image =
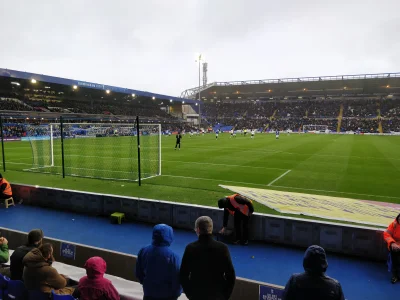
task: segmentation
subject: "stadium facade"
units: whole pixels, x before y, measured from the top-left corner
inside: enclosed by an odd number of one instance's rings
[[[198,99],[200,90],[201,99],[205,101],[209,101],[231,99],[268,99],[275,100],[294,99],[301,97],[307,99],[322,99],[332,97],[362,97],[379,96],[400,95],[400,73],[381,73],[377,74],[343,75],[293,78],[236,81],[224,82],[215,82],[205,85],[185,90],[181,93],[181,97],[193,99]]]

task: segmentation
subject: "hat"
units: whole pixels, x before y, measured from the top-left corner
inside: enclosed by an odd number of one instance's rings
[[[44,236],[43,231],[40,229],[34,229],[30,231],[28,235],[28,243],[32,245],[40,241]]]
[[[226,198],[222,198],[218,200],[218,207],[221,208],[225,208],[227,198],[226,200]]]
[[[0,174],[0,179],[4,178],[3,177],[1,173]]]
[[[318,274],[326,272],[327,268],[328,268],[328,264],[325,251],[323,248],[317,245],[311,245],[306,251],[304,256],[303,265],[304,269],[309,272]]]

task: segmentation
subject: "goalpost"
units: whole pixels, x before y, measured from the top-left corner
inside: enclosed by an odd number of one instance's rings
[[[24,170],[29,171],[62,175],[117,180],[129,180],[133,181],[150,178],[161,175],[161,124],[132,124],[110,123],[52,123],[45,125],[27,125],[27,132],[32,151],[32,167]]]
[[[329,127],[326,125],[303,125],[303,132],[310,132],[308,131],[317,132],[329,132]]]

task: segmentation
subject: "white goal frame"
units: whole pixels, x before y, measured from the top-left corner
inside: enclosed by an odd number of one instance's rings
[[[139,123],[139,132],[141,133],[146,127],[151,129],[157,128],[157,132],[153,134],[149,132],[150,135],[158,134],[158,169],[155,175],[145,177],[141,177],[142,180],[147,179],[158,176],[161,176],[162,172],[162,137],[161,124],[155,123]],[[55,166],[54,139],[61,139],[61,135],[60,131],[61,123],[49,123],[49,134],[47,137],[50,141],[50,165],[45,165],[34,168],[26,169],[27,170],[34,170],[46,168]],[[103,127],[106,129],[114,127],[128,127],[134,129],[134,135],[131,137],[137,139],[137,124],[133,123],[63,123],[63,129],[64,133],[67,126],[81,125],[82,126],[96,126]],[[96,131],[94,134],[86,136],[86,138],[96,138]],[[141,150],[140,145],[136,146]],[[60,134],[56,135],[57,130]],[[136,180],[131,181],[138,181],[138,179],[134,179]]]
[[[327,125],[303,125],[303,132],[312,131],[326,132],[326,130],[329,130],[329,126]]]

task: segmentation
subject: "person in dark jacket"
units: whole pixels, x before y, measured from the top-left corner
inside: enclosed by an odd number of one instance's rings
[[[80,300],[119,300],[120,296],[110,280],[103,277],[106,271],[107,265],[103,258],[99,257],[90,257],[86,262],[84,266],[87,276],[82,277],[79,281],[78,287],[74,290],[73,295],[74,298],[78,298]]]
[[[144,300],[176,300],[181,295],[182,289],[180,284],[179,275],[180,265],[181,261],[180,257],[169,248],[173,240],[173,230],[170,226],[163,224],[159,224],[153,227],[152,244],[139,250],[136,266],[136,276],[141,284],[143,285],[144,296]]]
[[[186,248],[183,257],[180,272],[181,283],[186,296],[191,300],[227,300],[231,295],[236,280],[235,273],[228,247],[224,244],[214,240],[212,235],[213,229],[213,221],[207,216],[202,216],[197,219],[195,223],[195,230],[199,238],[198,241],[189,244]]]
[[[248,245],[249,233],[249,220],[251,216],[254,212],[252,201],[238,194],[233,194],[235,195],[228,196],[219,200],[218,205],[219,208],[224,208],[224,212],[223,227],[219,233],[224,234],[228,223],[229,215],[233,215],[234,219],[234,225],[236,238],[235,244],[239,244]]]
[[[23,263],[23,259],[27,253],[34,249],[39,247],[42,243],[43,236],[43,231],[40,229],[34,229],[29,232],[28,237],[28,244],[18,247],[13,253],[10,258],[10,271],[11,275],[10,280],[23,280],[23,271],[24,267]]]
[[[306,250],[303,262],[303,265],[305,272],[298,274],[293,274],[290,278],[285,287],[284,294],[282,300],[345,300],[344,295],[340,283],[336,280],[325,275],[328,265],[325,252],[323,248],[319,246],[313,245]]]

